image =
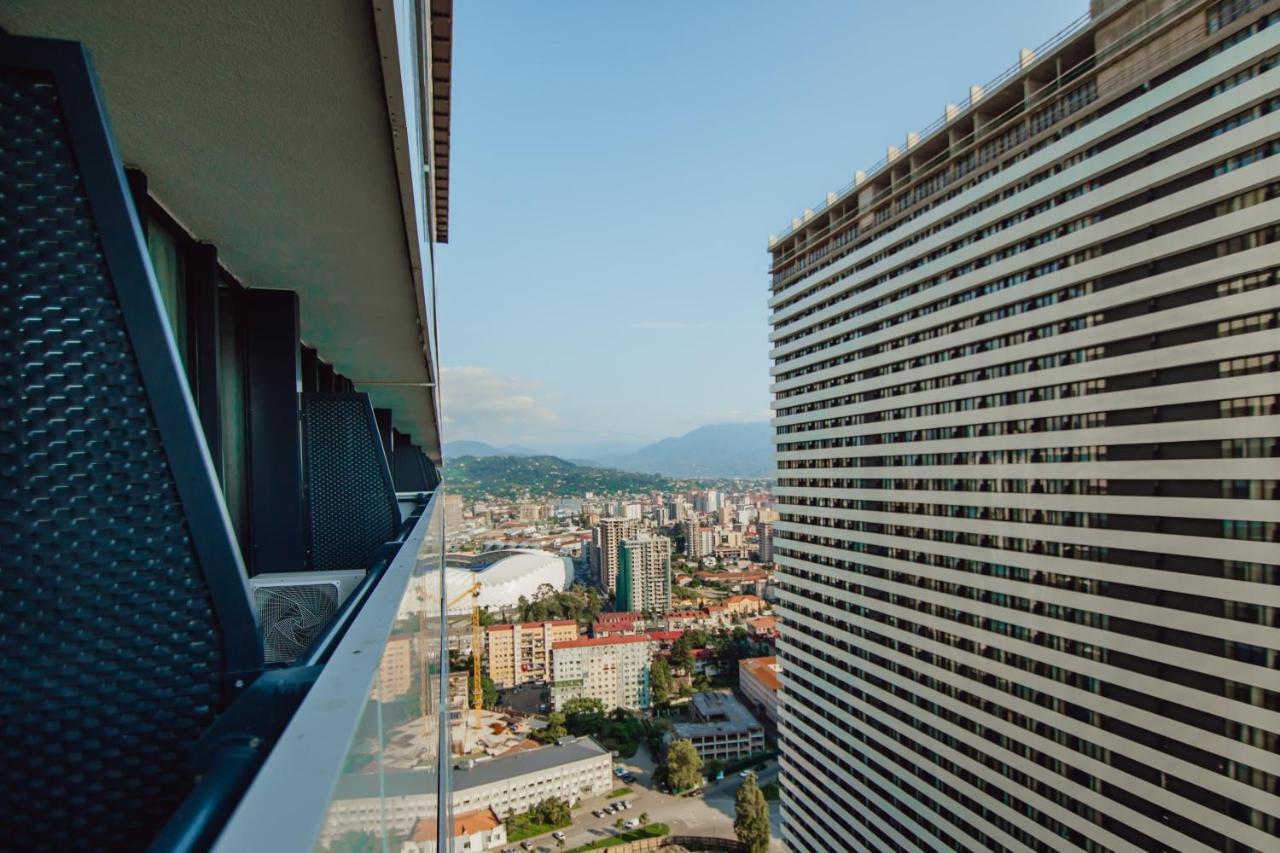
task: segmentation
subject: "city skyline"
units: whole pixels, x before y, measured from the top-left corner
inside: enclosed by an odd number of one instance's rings
[[[523,445],[562,454],[608,443],[616,453],[713,423],[767,420],[767,318],[760,297],[765,291],[768,237],[883,156],[886,148],[940,117],[945,102],[962,100],[970,83],[984,83],[1016,61],[1019,47],[1035,47],[1088,9],[1084,0],[1048,4],[995,0],[977,14],[962,4],[805,4],[780,15],[772,5],[724,2],[673,6],[662,16],[651,7],[579,3],[477,7],[457,19],[458,39],[471,47],[455,58],[451,214],[485,227],[456,230],[438,254],[439,273],[451,283],[440,291],[444,439]]]

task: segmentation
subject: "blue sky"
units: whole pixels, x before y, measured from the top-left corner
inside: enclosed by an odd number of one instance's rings
[[[971,83],[987,82],[1016,61],[1019,48],[1037,46],[1087,10],[1087,0],[901,0],[897,2],[713,0],[635,2],[495,1],[456,4],[449,243],[437,258],[446,440],[473,439],[580,455],[675,435],[708,423],[768,417],[767,237],[885,155],[885,148],[941,115],[945,103],[962,101]]]

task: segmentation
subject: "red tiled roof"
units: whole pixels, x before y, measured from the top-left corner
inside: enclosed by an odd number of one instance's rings
[[[644,635],[628,635],[630,636],[605,637],[555,642],[553,646],[553,650],[594,646],[643,642],[648,642],[649,638]]]
[[[659,641],[666,640],[675,640],[680,638],[685,632],[681,630],[667,630],[663,631],[649,631],[644,635],[651,639]]]

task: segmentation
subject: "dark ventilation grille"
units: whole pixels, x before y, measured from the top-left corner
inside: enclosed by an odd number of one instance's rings
[[[384,544],[395,538],[400,521],[398,506],[370,403],[364,393],[347,394],[304,394],[302,407],[305,445],[307,502],[310,536],[309,560],[312,570],[367,570]]]
[[[0,804],[5,849],[141,849],[190,788],[188,749],[213,719],[224,665],[219,633],[169,465],[152,413],[70,142],[61,103],[49,75],[0,68],[0,426],[0,463],[3,467],[0,584]]]
[[[262,621],[265,663],[292,663],[309,647],[316,634],[328,625],[340,606],[338,585],[333,583],[307,584],[257,587],[254,592],[254,600]]]

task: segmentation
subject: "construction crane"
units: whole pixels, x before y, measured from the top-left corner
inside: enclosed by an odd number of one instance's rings
[[[473,714],[474,726],[478,731],[483,701],[483,693],[481,659],[483,647],[479,601],[481,583],[477,580],[466,590],[456,596],[446,604],[446,612],[467,596],[471,596],[472,668],[472,694],[471,699]]]

